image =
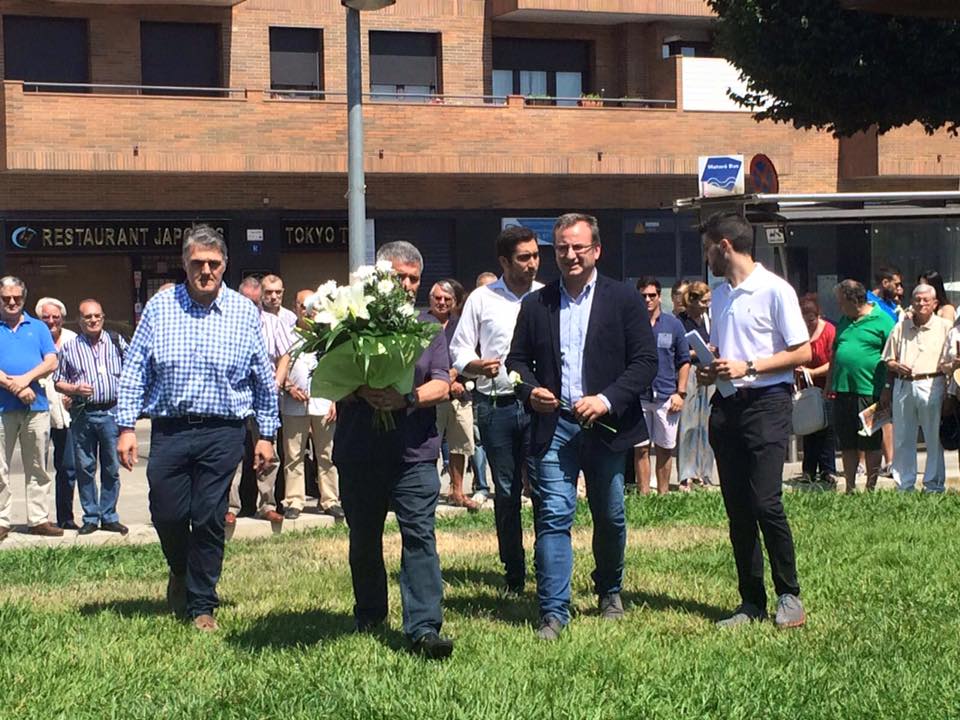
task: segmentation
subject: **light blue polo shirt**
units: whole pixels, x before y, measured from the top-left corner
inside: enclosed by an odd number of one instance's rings
[[[57,353],[49,330],[42,322],[24,312],[20,323],[14,331],[5,323],[0,321],[0,369],[8,375],[20,375],[33,369],[43,361],[45,355]],[[25,405],[6,389],[0,389],[0,413],[27,409]],[[47,396],[37,380],[30,385],[37,398],[28,410],[34,411],[49,411]]]

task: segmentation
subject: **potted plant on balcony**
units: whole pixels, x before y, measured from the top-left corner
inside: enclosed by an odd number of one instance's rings
[[[582,93],[578,102],[581,107],[603,107],[603,99],[601,94],[597,93]]]

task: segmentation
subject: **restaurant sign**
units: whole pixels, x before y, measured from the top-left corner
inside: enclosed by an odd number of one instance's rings
[[[182,245],[184,235],[195,225],[204,222],[214,227],[226,238],[227,223],[222,220],[105,220],[84,221],[64,220],[7,220],[6,225],[6,247],[8,253],[54,252],[81,254],[104,252],[118,252],[122,253],[178,251]]]
[[[285,249],[346,250],[349,244],[349,232],[347,222],[335,220],[296,220],[284,222],[282,230],[282,245]]]

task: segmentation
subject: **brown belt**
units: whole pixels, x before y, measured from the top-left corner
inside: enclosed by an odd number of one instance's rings
[[[899,379],[907,382],[916,381],[933,378],[940,377],[943,375],[937,372],[933,373],[929,373],[915,374],[908,377],[899,377]]]

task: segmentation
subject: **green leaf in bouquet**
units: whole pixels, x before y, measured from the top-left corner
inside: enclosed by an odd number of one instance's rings
[[[311,381],[311,396],[325,398],[336,402],[344,398],[366,382],[366,374],[358,361],[359,356],[353,342],[344,342],[319,357],[317,366],[313,373]]]

